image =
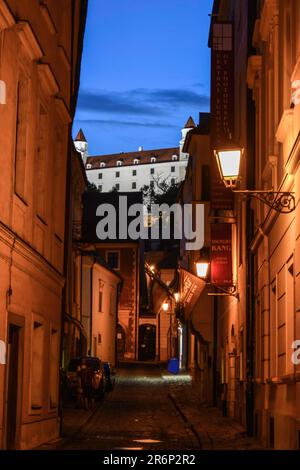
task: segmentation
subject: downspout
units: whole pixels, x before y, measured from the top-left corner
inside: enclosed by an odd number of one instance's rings
[[[213,304],[213,406],[217,407],[218,395],[218,382],[217,369],[218,347],[218,301],[217,297],[214,297]]]

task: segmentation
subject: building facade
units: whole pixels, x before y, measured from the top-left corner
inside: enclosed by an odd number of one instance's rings
[[[152,186],[158,189],[155,181],[161,182],[165,181],[169,184],[175,184],[183,180],[185,176],[185,172],[188,160],[188,155],[183,150],[183,146],[187,132],[195,127],[194,120],[190,117],[182,131],[182,138],[178,147],[145,151],[141,146],[137,152],[129,152],[110,155],[92,156],[88,156],[88,144],[82,130],[79,131],[74,142],[76,147],[81,153],[84,161],[89,182],[95,184],[99,191],[104,192],[108,192],[114,189],[124,192],[139,191],[145,186]]]
[[[263,1],[258,6],[258,15],[252,40],[255,47],[255,53],[249,57],[247,78],[255,103],[256,140],[254,173],[255,187],[277,191],[294,191],[296,209],[288,214],[279,214],[262,204],[256,204],[255,211],[256,225],[251,247],[254,258],[255,302],[255,370],[255,396],[254,409],[255,433],[265,444],[275,449],[299,449],[300,441],[300,390],[299,377],[300,369],[293,359],[293,354],[296,349],[292,343],[300,338],[299,289],[300,258],[299,243],[299,214],[300,106],[297,97],[300,75],[300,34],[299,30],[300,12],[298,1],[290,0]]]
[[[64,2],[63,6],[56,2],[24,2],[0,0],[0,79],[5,83],[6,95],[5,104],[1,104],[0,125],[5,130],[0,137],[1,152],[0,221],[0,339],[6,350],[6,358],[0,366],[0,447],[6,449],[28,449],[59,436],[59,376],[62,305],[62,293],[64,282],[65,203],[66,199],[67,162],[70,157],[69,147],[71,140],[70,127],[75,111],[82,44],[86,11],[86,1]]]

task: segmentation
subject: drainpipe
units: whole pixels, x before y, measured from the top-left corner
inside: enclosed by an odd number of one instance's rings
[[[89,348],[88,355],[92,356],[92,343],[93,339],[92,334],[92,326],[93,308],[93,267],[94,261],[90,269],[90,335]]]
[[[214,297],[213,306],[213,406],[217,407],[217,402],[218,392],[217,394],[218,386],[217,368],[218,350],[218,301],[217,297]]]

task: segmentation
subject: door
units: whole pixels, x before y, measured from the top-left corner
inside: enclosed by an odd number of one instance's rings
[[[144,361],[151,361],[155,360],[156,352],[156,326],[149,324],[143,324],[145,325],[140,325],[139,330],[139,360]]]
[[[7,368],[8,373],[7,378],[7,402],[6,425],[6,449],[11,450],[16,448],[16,443],[18,427],[18,395],[19,385],[20,343],[20,335],[21,327],[10,323],[8,334]]]
[[[117,329],[117,357],[118,361],[123,360],[124,358],[126,342],[126,337],[124,329],[120,324],[118,324]]]

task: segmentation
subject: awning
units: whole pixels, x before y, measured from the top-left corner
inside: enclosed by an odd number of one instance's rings
[[[204,290],[206,286],[206,282],[197,276],[180,266],[180,298],[183,305],[186,317],[190,316],[199,298]]]

